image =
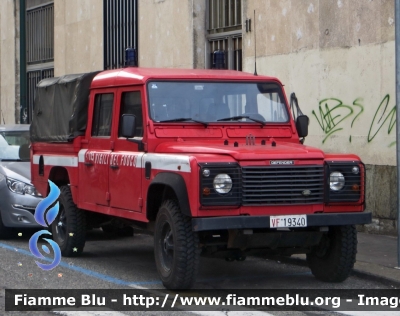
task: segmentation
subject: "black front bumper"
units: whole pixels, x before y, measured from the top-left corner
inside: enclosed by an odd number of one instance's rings
[[[192,227],[193,231],[208,231],[217,230],[240,229],[253,229],[270,228],[270,216],[226,216],[224,217],[192,218]],[[354,225],[371,223],[372,219],[372,212],[355,212],[353,213],[329,213],[307,214],[307,227],[330,226]]]

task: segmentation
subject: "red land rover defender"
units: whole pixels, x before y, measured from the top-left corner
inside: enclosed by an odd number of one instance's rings
[[[303,144],[308,128],[308,118],[300,113],[294,95],[291,109],[280,81],[274,78],[233,71],[215,70],[152,69],[129,67],[123,69],[45,79],[38,86],[31,128],[32,182],[42,195],[48,194],[50,179],[61,189],[59,215],[51,226],[52,233],[64,256],[78,255],[83,251],[87,227],[101,227],[106,231],[128,227],[152,231],[154,235],[154,254],[159,275],[165,287],[173,289],[190,288],[195,281],[200,255],[219,256],[228,260],[244,260],[248,254],[266,253],[287,255],[305,253],[312,273],[322,281],[339,282],[347,278],[356,259],[357,235],[355,225],[371,222],[371,214],[364,212],[365,167],[357,155],[328,154]]]

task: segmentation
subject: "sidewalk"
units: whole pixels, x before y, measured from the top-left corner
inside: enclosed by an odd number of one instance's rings
[[[358,235],[358,247],[357,260],[354,266],[353,275],[357,275],[363,277],[368,277],[392,285],[396,287],[400,287],[400,269],[395,269],[398,265],[398,254],[397,237],[391,236],[370,234],[359,232]],[[305,260],[305,255],[293,255],[292,258]]]
[[[354,270],[356,274],[360,273],[385,279],[388,281],[392,281],[396,282],[398,287],[400,284],[400,269],[396,269],[398,266],[398,254],[397,237],[391,236],[362,233],[358,232],[358,247],[357,260],[354,267]]]

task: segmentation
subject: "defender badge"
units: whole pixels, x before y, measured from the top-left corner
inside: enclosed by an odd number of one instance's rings
[[[304,190],[303,192],[302,190],[302,195],[305,196],[310,196],[311,195],[311,191],[309,190]]]
[[[269,162],[271,163],[269,164],[274,165],[294,165],[294,161],[292,160],[273,160]]]

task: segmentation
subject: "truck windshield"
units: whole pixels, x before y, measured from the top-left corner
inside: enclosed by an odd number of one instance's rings
[[[213,82],[191,82],[153,81],[148,83],[149,105],[149,113],[153,121],[160,122],[167,122],[171,123],[179,121],[190,121],[194,122],[198,121],[206,123],[213,122],[222,122],[262,124],[267,123],[279,123],[288,122],[289,118],[281,87],[277,83],[237,82],[223,82],[219,83]]]

